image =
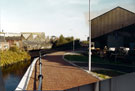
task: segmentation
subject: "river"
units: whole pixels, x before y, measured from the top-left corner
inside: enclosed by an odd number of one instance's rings
[[[0,68],[2,69],[2,74],[3,78],[6,91],[14,91],[18,85],[21,79],[25,73],[31,62],[32,61],[23,61],[25,62],[21,62],[8,66]]]

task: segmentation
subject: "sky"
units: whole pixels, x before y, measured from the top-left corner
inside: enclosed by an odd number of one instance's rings
[[[127,9],[135,13],[135,0],[91,0],[91,19],[92,19],[108,11],[109,11],[114,8],[118,6],[122,7],[123,8]]]
[[[1,0],[0,4],[1,8],[1,14],[0,12],[1,18],[1,29],[2,29],[6,32],[45,32],[45,35],[48,36],[58,36],[62,34],[65,36],[74,36],[75,38],[79,38],[82,40],[87,39],[87,38],[89,34],[88,17],[89,7],[89,0]],[[91,13],[91,19],[103,13],[112,9],[117,6],[121,6],[135,12],[135,6],[134,8],[135,0],[91,0],[91,4],[90,5],[91,9],[90,15]]]

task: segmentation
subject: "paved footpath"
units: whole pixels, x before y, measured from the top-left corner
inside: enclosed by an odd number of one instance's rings
[[[43,79],[42,90],[63,90],[68,89],[79,86],[91,83],[96,82],[99,80],[96,78],[84,71],[79,68],[76,67],[64,61],[63,58],[62,58],[65,52],[60,51],[62,52],[56,52],[49,54],[42,59],[42,67]],[[38,82],[39,68],[39,63],[37,62],[34,69],[28,85],[27,90],[37,90],[38,86]]]

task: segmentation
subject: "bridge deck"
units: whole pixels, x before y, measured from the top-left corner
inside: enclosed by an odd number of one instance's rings
[[[79,86],[91,83],[96,82],[99,80],[97,79],[86,72],[76,67],[75,67],[68,63],[63,60],[62,57],[65,52],[55,52],[50,54],[49,54],[42,59],[42,67],[43,79],[42,90],[63,90]],[[28,85],[27,90],[36,90],[38,87],[38,83],[39,67],[38,62],[37,62],[34,69]]]

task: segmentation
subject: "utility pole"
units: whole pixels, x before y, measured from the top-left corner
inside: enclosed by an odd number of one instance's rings
[[[90,0],[89,1],[89,73],[91,70],[91,27],[90,14]]]

